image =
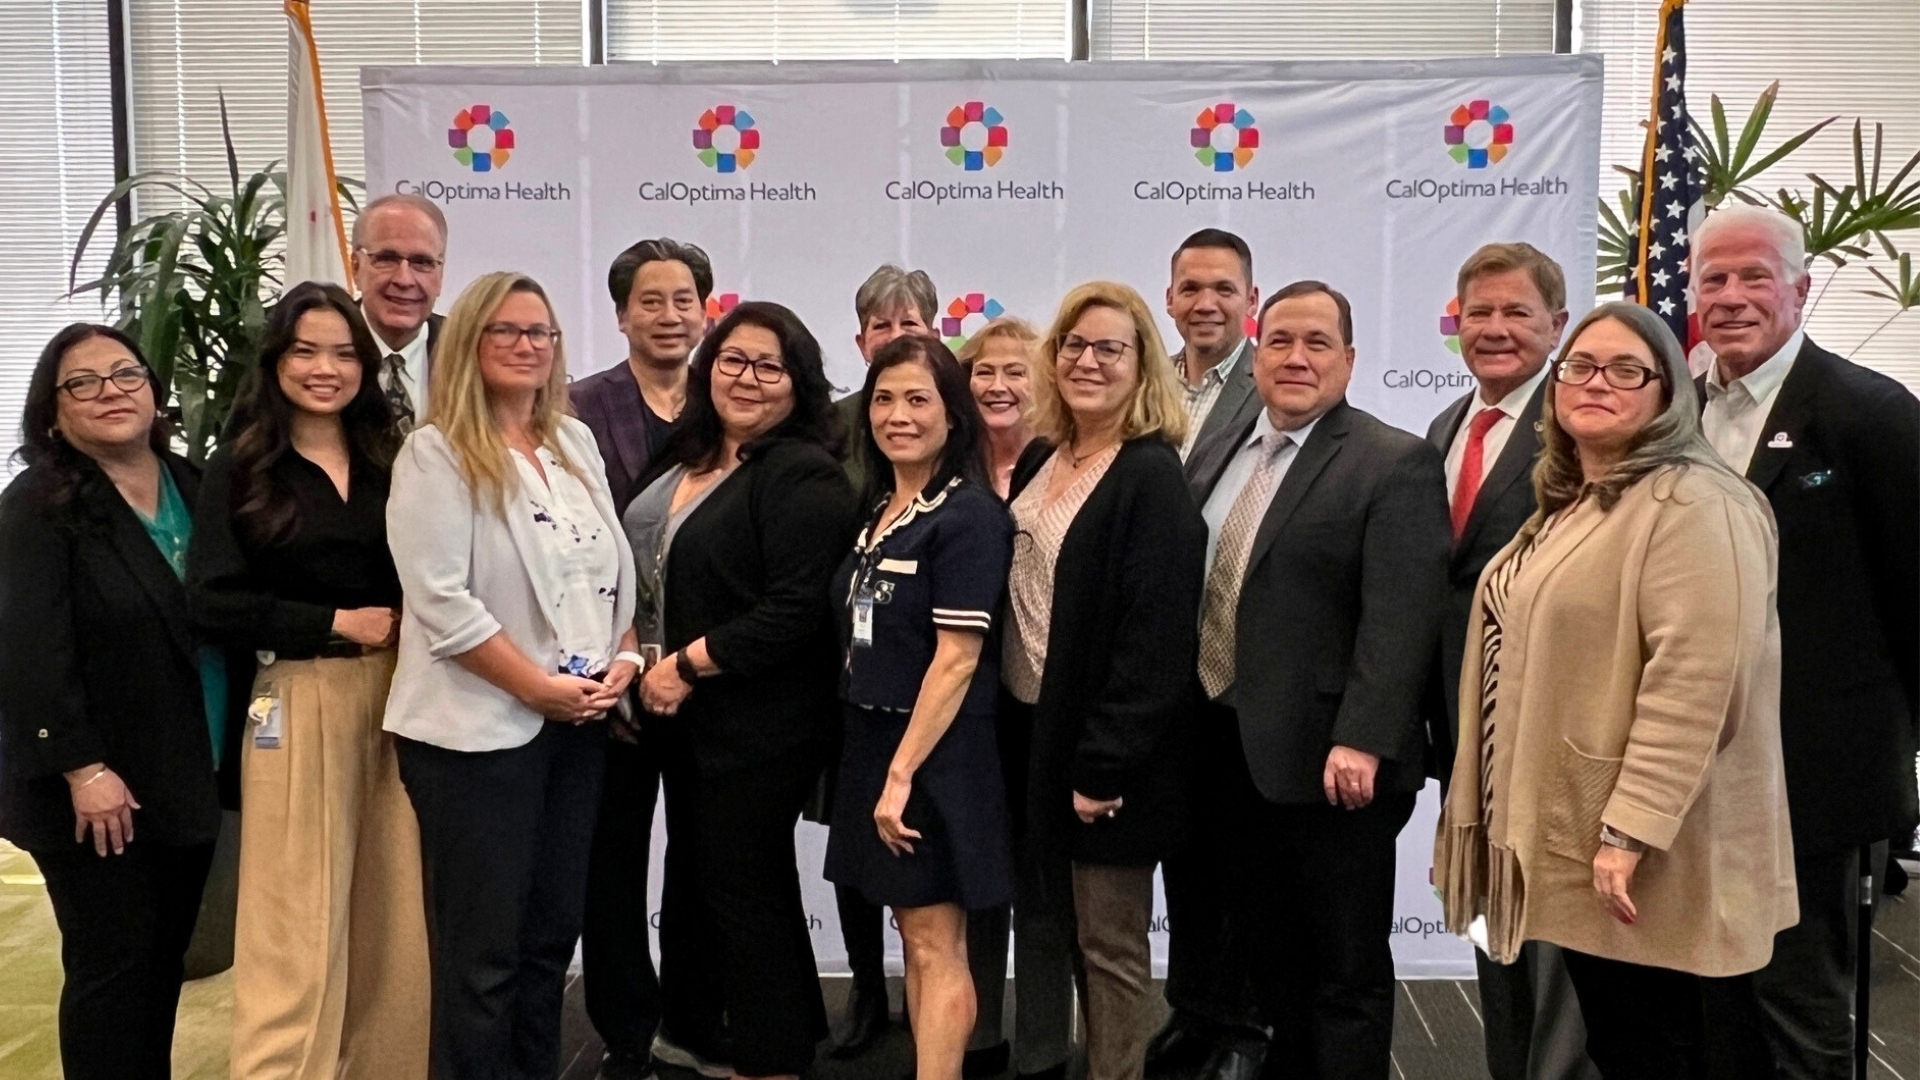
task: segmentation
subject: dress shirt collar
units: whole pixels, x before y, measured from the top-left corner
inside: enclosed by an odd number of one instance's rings
[[[1295,447],[1303,447],[1313,429],[1324,415],[1317,417],[1300,427],[1284,433],[1274,426],[1269,410],[1263,408],[1259,413],[1253,428],[1242,445],[1243,451],[1253,446],[1255,441],[1271,435],[1285,434]],[[1273,444],[1267,444],[1270,451],[1274,450]]]
[[[1551,366],[1550,361],[1526,381],[1505,396],[1491,407],[1498,409],[1509,418],[1517,421],[1530,400],[1546,378]],[[1468,422],[1483,409],[1487,407],[1481,394],[1476,391],[1464,420]]]
[[[1709,399],[1717,398],[1737,385],[1744,387],[1754,403],[1766,402],[1784,381],[1803,346],[1806,337],[1805,330],[1798,327],[1782,348],[1753,370],[1735,380],[1732,385],[1724,383],[1721,369],[1717,360],[1709,366],[1706,383]]]
[[[368,327],[377,345],[381,349],[383,363],[386,356],[396,353],[401,355],[411,375],[425,362],[430,327],[424,322],[410,343],[403,347],[395,348],[384,338],[379,330],[368,319]]]
[[[1252,338],[1243,337],[1239,345],[1217,364],[1203,373],[1198,387],[1187,386],[1190,390],[1205,386],[1210,382],[1224,382],[1234,365],[1248,348]],[[1186,386],[1185,366],[1185,349],[1181,353],[1176,355],[1175,360],[1183,386]]]

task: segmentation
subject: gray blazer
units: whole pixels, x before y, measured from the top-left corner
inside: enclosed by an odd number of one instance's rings
[[[456,455],[438,428],[426,425],[410,434],[394,464],[388,510],[388,538],[404,593],[398,658],[383,727],[396,735],[459,751],[484,751],[523,746],[538,734],[546,720],[525,705],[454,660],[503,630],[514,645],[545,669],[558,649],[557,636],[547,614],[556,585],[530,515],[508,513],[504,518],[483,505],[476,510]],[[605,467],[590,429],[576,418],[563,417],[556,438],[580,472],[619,552],[618,591],[608,632],[611,647],[633,623],[635,571],[630,547],[606,485]]]
[[[1228,428],[1239,430],[1242,420],[1250,420],[1254,412],[1244,412],[1250,404],[1255,412],[1262,406],[1254,388],[1254,377],[1251,369],[1254,345],[1250,338],[1241,346],[1237,360],[1230,368],[1213,407],[1194,442],[1189,458],[1197,454],[1201,445]],[[1184,349],[1172,358],[1177,369],[1184,372]],[[1189,470],[1189,478],[1195,475]]]

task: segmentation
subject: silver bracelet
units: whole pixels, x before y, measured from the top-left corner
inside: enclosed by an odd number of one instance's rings
[[[1604,845],[1635,853],[1640,853],[1646,851],[1647,845],[1643,842],[1620,833],[1603,823],[1601,827],[1600,840]]]
[[[75,790],[83,789],[108,773],[109,769],[106,765],[102,765],[100,769],[92,776],[75,788]]]

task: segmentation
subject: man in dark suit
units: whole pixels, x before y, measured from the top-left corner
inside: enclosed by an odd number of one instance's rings
[[[1253,1004],[1247,970],[1226,938],[1228,890],[1224,872],[1229,852],[1225,836],[1202,829],[1182,851],[1162,864],[1170,935],[1166,994],[1171,1014],[1147,1044],[1146,1071],[1156,1075],[1194,1071],[1194,1080],[1245,1080],[1241,1073],[1254,1066],[1267,1034]],[[1172,358],[1181,376],[1189,429],[1181,450],[1190,483],[1196,480],[1194,448],[1214,439],[1231,424],[1244,424],[1262,405],[1254,390],[1252,342],[1244,326],[1258,302],[1250,249],[1241,236],[1210,227],[1189,235],[1173,253],[1166,308],[1183,338],[1183,349]],[[1207,745],[1205,759],[1197,760],[1195,800],[1203,817],[1223,813],[1217,785],[1207,782],[1227,765],[1215,759],[1228,746]]]
[[[448,228],[444,213],[431,201],[419,195],[387,194],[371,201],[355,219],[352,238],[351,268],[366,320],[385,355],[379,378],[389,404],[406,430],[426,414],[430,362],[443,318],[432,312],[443,287]]]
[[[1777,935],[1772,962],[1749,980],[1778,1074],[1793,1080],[1840,1080],[1852,1076],[1851,1027],[1860,875],[1880,868],[1881,849],[1866,868],[1857,861],[1863,846],[1911,836],[1916,823],[1915,747],[1920,701],[1920,402],[1901,385],[1814,345],[1800,325],[1809,284],[1800,223],[1770,210],[1731,206],[1711,213],[1692,238],[1690,273],[1703,334],[1717,358],[1703,379],[1703,428],[1715,450],[1768,496],[1779,532],[1778,606],[1781,629],[1781,736],[1793,837],[1801,922]]]
[[[1433,446],[1345,403],[1353,369],[1352,316],[1346,298],[1323,283],[1303,280],[1281,289],[1264,303],[1254,362],[1255,389],[1263,408],[1196,449],[1200,479],[1194,488],[1210,530],[1209,568],[1201,614],[1200,681],[1208,700],[1200,737],[1223,744],[1232,772],[1211,779],[1228,793],[1232,815],[1211,825],[1236,836],[1230,939],[1247,957],[1264,1019],[1273,1025],[1269,1069],[1286,1077],[1384,1080],[1389,1074],[1395,986],[1390,945],[1397,840],[1426,777],[1423,705],[1443,615],[1449,540],[1442,457]]]
[[[649,852],[660,779],[659,750],[640,728],[612,714],[601,802],[590,859],[582,948],[582,979],[587,1012],[605,1047],[600,1080],[638,1080],[649,1075],[651,1054],[683,1068],[712,1064],[722,1048],[680,1046],[660,1027],[662,989],[650,957],[646,908]],[[639,241],[621,253],[609,269],[608,284],[619,326],[630,347],[626,362],[572,383],[569,398],[576,416],[591,429],[602,457],[616,509],[622,513],[641,489],[639,483],[670,433],[686,399],[688,361],[705,328],[705,304],[714,284],[708,255],[696,246],[662,238]]]
[[[1445,705],[1433,724],[1434,772],[1444,784],[1450,775],[1457,738],[1460,675],[1467,628],[1481,572],[1536,510],[1530,472],[1541,443],[1538,425],[1550,358],[1568,321],[1562,268],[1528,243],[1494,243],[1481,247],[1462,266],[1457,279],[1462,357],[1475,379],[1476,388],[1444,409],[1430,426],[1428,438],[1444,456],[1453,538],[1449,567],[1449,608],[1442,626],[1439,674]],[[1599,1072],[1585,1053],[1585,1027],[1559,948],[1546,942],[1527,942],[1517,963],[1503,966],[1475,948],[1487,1064],[1493,1080],[1598,1080]]]

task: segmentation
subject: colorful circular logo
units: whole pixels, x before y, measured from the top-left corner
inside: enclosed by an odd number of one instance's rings
[[[740,299],[738,293],[718,293],[709,295],[706,304],[706,330],[711,331],[718,321],[737,307]]]
[[[505,164],[516,145],[514,133],[505,114],[485,104],[476,104],[457,112],[448,133],[448,140],[456,161],[478,174],[497,170]]]
[[[1009,132],[998,110],[979,101],[969,101],[950,110],[940,134],[940,141],[950,161],[968,171],[977,171],[999,164],[1008,144]]]
[[[941,321],[941,333],[948,347],[956,351],[964,346],[971,335],[987,322],[1004,314],[1006,309],[996,300],[976,291],[954,298],[949,304]]]
[[[1447,349],[1452,353],[1459,354],[1462,348],[1459,335],[1461,309],[1459,299],[1455,297],[1450,299],[1439,322],[1440,331]]]
[[[1190,143],[1200,164],[1217,172],[1230,172],[1249,165],[1259,146],[1259,133],[1251,113],[1228,102],[1222,102],[1200,112],[1190,135]]]
[[[698,158],[704,165],[721,173],[731,173],[745,169],[751,165],[760,147],[760,132],[750,114],[728,103],[705,110],[692,133],[692,141]]]
[[[1453,159],[1473,169],[1480,169],[1504,159],[1514,139],[1514,132],[1507,110],[1482,98],[1457,106],[1444,129],[1444,140]]]

